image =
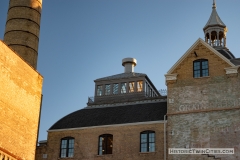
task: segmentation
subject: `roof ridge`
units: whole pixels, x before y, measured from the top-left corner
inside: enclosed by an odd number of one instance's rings
[[[105,80],[114,79],[125,78],[139,76],[146,76],[146,74],[142,73],[133,72],[129,73],[122,73],[113,75],[100,78],[99,78],[93,81],[95,81]]]

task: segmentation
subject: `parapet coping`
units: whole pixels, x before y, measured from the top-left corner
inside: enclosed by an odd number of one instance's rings
[[[152,103],[163,102],[167,102],[167,98],[164,99],[160,98],[162,99],[147,100],[136,101],[130,102],[114,103],[108,104],[94,105],[88,106],[82,109],[91,109],[100,108],[115,107],[121,106],[132,105],[141,104]]]

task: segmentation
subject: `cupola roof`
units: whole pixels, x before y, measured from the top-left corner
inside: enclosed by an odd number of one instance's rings
[[[208,27],[217,25],[218,26],[226,27],[226,26],[220,18],[216,10],[217,6],[216,8],[216,4],[215,0],[213,2],[212,12],[209,19],[204,28],[205,29]]]

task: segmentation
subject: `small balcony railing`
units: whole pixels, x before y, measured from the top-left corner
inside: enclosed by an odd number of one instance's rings
[[[167,96],[167,89],[161,89],[157,91],[159,92],[161,96]],[[95,102],[95,97],[94,96],[92,97],[88,97],[88,104],[91,104]],[[127,96],[129,94],[129,95],[135,93],[137,93],[135,92],[131,93],[119,94],[115,94],[118,95]],[[148,95],[147,94],[147,93],[143,91],[141,92],[137,92],[138,93],[145,93],[146,98],[147,97],[152,97]],[[98,98],[102,97],[103,98],[104,97],[113,96],[113,94],[109,95],[98,96],[100,97]]]
[[[18,159],[14,158],[6,153],[0,150],[0,160],[16,160]]]

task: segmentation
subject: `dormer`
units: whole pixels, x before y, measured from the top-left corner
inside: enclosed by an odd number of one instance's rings
[[[90,105],[116,103],[128,102],[133,101],[151,99],[158,98],[162,97],[151,81],[146,74],[134,72],[134,68],[137,64],[137,60],[134,58],[124,58],[122,61],[122,66],[124,66],[124,73],[114,75],[97,79],[93,82],[95,82],[95,91],[94,98],[89,98],[88,105]]]

